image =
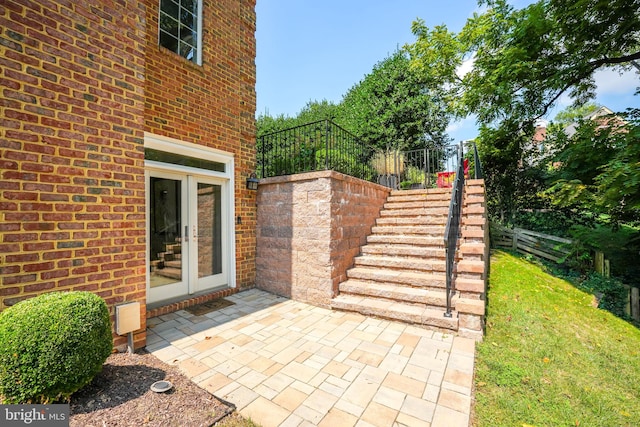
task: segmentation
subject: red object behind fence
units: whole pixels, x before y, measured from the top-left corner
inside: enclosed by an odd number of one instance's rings
[[[438,172],[437,177],[437,187],[440,188],[451,188],[455,180],[456,172]]]

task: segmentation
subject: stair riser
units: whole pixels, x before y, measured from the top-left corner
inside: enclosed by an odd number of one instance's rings
[[[439,237],[444,235],[444,231],[445,227],[414,225],[416,226],[376,226],[372,227],[372,234],[379,234],[394,235],[398,234],[417,235],[423,235],[435,237]]]
[[[371,287],[367,287],[352,285],[348,281],[342,283],[339,288],[341,293],[347,293],[353,295],[358,295],[374,297],[404,303],[442,309],[446,307],[446,292],[431,292],[422,290],[421,294],[413,294],[408,292],[404,292],[402,287],[397,286],[392,290],[381,290]]]
[[[438,217],[381,217],[376,220],[376,226],[408,226],[406,225],[415,226],[439,226],[444,227],[446,224],[446,216],[440,216]]]
[[[415,257],[424,259],[429,258],[444,259],[445,255],[444,249],[436,248],[438,249],[430,249],[418,247],[407,248],[395,247],[392,245],[379,246],[367,245],[362,247],[361,251],[363,255],[379,255],[399,257]]]
[[[423,208],[403,209],[385,210],[381,211],[380,216],[383,217],[405,217],[412,216],[410,217],[422,216],[427,217],[431,216],[432,217],[444,216],[444,217],[448,216],[449,211],[448,207],[442,207],[440,208]]]
[[[419,246],[427,247],[444,248],[443,237],[420,236],[420,237],[400,235],[369,235],[367,238],[367,244],[409,244]]]
[[[375,273],[364,272],[359,269],[354,269],[347,272],[347,278],[352,279],[374,281],[386,284],[394,284],[400,286],[410,286],[427,290],[440,291],[446,287],[446,282],[444,274],[437,276],[429,276],[425,278],[415,277],[406,277],[396,274],[398,272],[391,270],[381,270]],[[385,272],[390,273],[392,274],[385,274]]]
[[[375,259],[375,257],[369,258],[357,257],[354,263],[357,266],[368,266],[382,268],[389,268],[413,271],[432,272],[445,272],[445,262],[417,262],[412,259],[399,259],[385,260]]]
[[[431,317],[425,316],[419,313],[410,312],[403,310],[389,310],[370,306],[362,305],[344,304],[336,300],[332,300],[332,308],[341,310],[358,312],[365,315],[400,321],[405,323],[409,323],[427,327],[442,329],[455,332],[458,328],[457,317],[454,312],[451,318],[443,317]]]

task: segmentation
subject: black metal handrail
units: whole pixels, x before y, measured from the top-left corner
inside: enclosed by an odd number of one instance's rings
[[[452,317],[451,308],[451,298],[455,293],[454,266],[461,220],[462,210],[462,200],[464,183],[468,170],[469,165],[465,164],[464,155],[465,142],[460,142],[458,149],[458,165],[455,179],[452,190],[452,194],[445,231],[444,242],[446,262],[446,310],[444,314],[445,317]],[[483,172],[481,162],[476,145],[473,141],[468,144],[473,151],[473,157],[474,179],[483,179]]]
[[[480,179],[484,178],[483,173],[482,167],[478,151],[477,146],[475,143],[471,143],[473,148],[474,158],[474,178],[476,179]]]
[[[452,190],[452,194],[449,208],[449,212],[445,229],[444,242],[446,262],[446,310],[444,314],[445,317],[452,317],[451,308],[451,298],[455,291],[455,283],[453,279],[455,258],[460,225],[462,201],[462,197],[465,175],[464,159],[463,158],[464,145],[461,141],[458,148],[458,166]]]

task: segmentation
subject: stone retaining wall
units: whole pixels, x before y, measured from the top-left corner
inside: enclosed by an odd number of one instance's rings
[[[338,284],[346,278],[346,272],[352,265],[371,230],[389,193],[389,188],[331,171],[322,171],[286,176],[269,178],[260,180],[257,202],[257,224],[256,286],[270,292],[321,307],[329,307],[331,299],[338,294]]]

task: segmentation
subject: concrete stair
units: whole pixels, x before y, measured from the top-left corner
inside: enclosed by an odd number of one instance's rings
[[[180,249],[171,248],[175,251],[162,252],[159,257],[163,260],[163,268],[155,270],[157,275],[177,280],[182,280],[182,256]],[[178,247],[180,245],[174,245]]]
[[[332,308],[342,310],[359,312],[366,315],[397,320],[439,330],[458,331],[458,315],[454,307],[459,298],[452,298],[452,317],[445,317],[446,306],[445,277],[445,254],[443,239],[452,189],[442,189],[392,191],[389,196],[365,245],[361,247],[360,256],[355,258],[353,268],[347,271],[347,280],[339,284],[339,295],[332,300]],[[473,260],[469,267],[475,270],[477,261]],[[476,248],[469,246],[468,250],[474,252]],[[471,288],[477,284],[470,283]]]

